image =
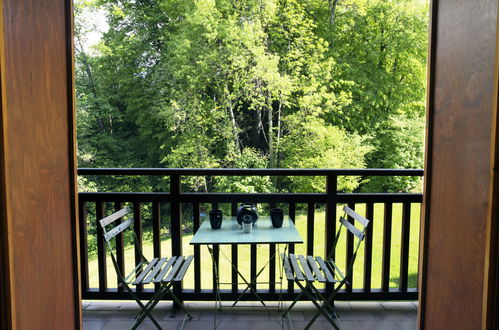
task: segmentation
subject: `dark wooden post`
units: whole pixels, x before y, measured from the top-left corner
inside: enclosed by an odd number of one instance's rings
[[[81,327],[80,292],[78,205],[76,193],[74,102],[72,26],[72,1],[60,0],[1,0],[0,5],[0,162],[0,255],[3,294],[2,305],[4,323],[8,329],[74,329]]]
[[[337,206],[337,174],[329,174],[326,178],[326,191],[327,195],[326,212],[325,218],[326,222],[325,227],[325,246],[324,257],[328,257],[332,252],[332,256],[334,259],[334,251],[332,251],[333,247],[335,234],[336,230],[337,212],[336,208]],[[326,289],[329,293],[329,291],[333,290],[333,286],[329,283],[326,285]]]
[[[170,207],[171,213],[171,220],[170,227],[172,242],[172,256],[182,256],[182,229],[181,208],[181,204],[179,199],[181,190],[180,178],[180,174],[172,174],[170,177],[170,185],[171,203]],[[174,290],[176,294],[180,294],[181,290],[181,284],[177,282],[174,286]]]
[[[492,315],[499,310],[490,300],[490,286],[495,286],[490,266],[498,263],[492,243],[495,237],[497,202],[493,201],[499,186],[496,173],[499,164],[495,152],[497,146],[498,62],[497,31],[498,0],[432,0],[432,14],[428,89],[427,126],[424,204],[422,217],[421,240],[419,327],[423,329],[497,329],[499,324],[492,324]]]

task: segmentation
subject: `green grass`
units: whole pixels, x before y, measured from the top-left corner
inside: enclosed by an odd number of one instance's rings
[[[375,204],[373,224],[373,250],[371,287],[375,289],[381,287],[382,252],[383,236],[383,204]],[[402,209],[402,204],[393,204],[393,210],[391,251],[390,266],[390,287],[398,287],[400,272],[401,227]],[[409,253],[409,288],[415,288],[417,284],[419,233],[420,204],[413,204],[411,208],[410,242]],[[320,255],[324,257],[324,244],[325,212],[321,210],[316,210],[314,232],[314,255]],[[202,246],[201,251],[201,274],[202,289],[212,289],[212,272],[211,259],[206,247]],[[364,248],[362,244],[354,267],[353,288],[363,288]],[[238,250],[238,259],[239,269],[249,280],[250,268],[250,246],[240,246]],[[306,254],[306,239],[307,235],[306,222],[306,214],[296,214],[296,226],[301,236],[305,240],[304,244],[296,244],[296,254]],[[98,273],[97,258],[89,258],[89,280],[91,288],[98,288]],[[336,255],[337,264],[341,267],[345,267],[346,246],[345,237],[343,233],[337,246]],[[221,254],[220,259],[220,270],[221,282],[231,282],[231,265]],[[268,245],[263,244],[258,246],[257,253],[258,270],[268,262],[269,254],[269,249]],[[108,288],[116,287],[116,275],[110,258],[108,255],[107,262]],[[132,271],[134,264],[134,251],[132,247],[126,249],[125,256],[126,272]],[[194,289],[194,268],[192,264],[184,279],[183,287],[187,289]],[[192,234],[185,234],[182,239],[184,255],[194,254],[193,248],[189,243],[192,238]],[[161,246],[162,256],[171,256],[171,239],[162,239]],[[143,252],[147,259],[152,258],[153,252],[152,241],[143,243]],[[220,246],[221,253],[230,258],[230,246]],[[365,205],[359,204],[355,210],[361,214],[365,214]],[[268,281],[268,266],[259,279],[263,281]],[[258,288],[266,288],[267,284],[261,284]],[[342,214],[340,205],[337,214]],[[278,273],[280,267],[276,267]],[[282,251],[284,246],[279,247]],[[280,278],[277,273],[276,279]],[[241,289],[246,286],[240,285]]]

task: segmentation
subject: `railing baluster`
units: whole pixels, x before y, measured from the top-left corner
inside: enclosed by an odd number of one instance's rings
[[[335,258],[335,251],[333,251],[333,247],[335,235],[336,227],[337,207],[336,209],[337,199],[337,175],[333,174],[329,174],[326,178],[326,185],[327,201],[326,205],[325,226],[325,248],[324,255],[327,259],[327,257]],[[326,292],[331,292],[335,286],[330,283],[326,283]]]
[[[313,203],[308,203],[307,212],[307,255],[312,256],[314,255],[314,218],[315,204]]]
[[[346,230],[344,231],[347,233],[346,238],[346,261],[345,265],[346,265],[345,269],[347,268],[350,263],[353,257],[353,252],[354,238],[352,234],[351,234]],[[347,292],[352,292],[353,280],[353,272],[354,274],[353,268],[347,278],[347,282],[345,286],[346,293]],[[349,207],[353,210],[355,210],[355,204],[351,203],[348,203],[348,207]],[[354,224],[354,220],[349,215],[347,218],[349,223]]]
[[[409,255],[410,229],[411,204],[407,202],[403,203],[402,215],[401,238],[400,268],[400,276],[399,289],[404,292],[407,291],[408,285],[408,277]]]
[[[274,293],[275,291],[275,283],[276,271],[276,254],[276,245],[274,244],[270,244],[269,247],[269,292]],[[271,211],[270,210],[277,207],[277,205],[275,202],[271,202],[270,204],[269,202],[269,212]]]
[[[134,232],[137,238],[138,247],[137,245],[135,248],[135,265],[138,265],[142,260],[142,258],[140,252],[142,249],[142,232],[141,205],[138,201],[133,203],[134,225]],[[136,291],[140,292],[144,289],[142,284],[136,286]],[[137,271],[140,272],[140,269]]]
[[[218,243],[217,245],[213,245],[213,260],[212,262],[213,278],[212,282],[213,292],[216,293],[217,287],[217,283],[216,279],[217,275],[219,277],[219,281],[222,281],[219,270],[220,269],[219,264],[219,259],[220,251]]]
[[[256,278],[257,270],[257,244],[251,244],[250,259],[251,259],[250,264],[250,270],[251,286],[252,284],[254,290],[257,290],[257,285],[254,280]]]
[[[390,202],[386,202],[384,205],[384,215],[383,238],[382,265],[382,291],[387,292],[389,291],[390,273],[391,243],[392,221],[392,210],[393,204]]]
[[[161,210],[159,202],[156,201],[152,203],[152,218],[153,240],[153,254],[155,258],[161,258]],[[156,290],[159,290],[160,286],[159,284],[155,284]]]
[[[97,230],[96,229],[97,238],[98,265],[99,291],[107,291],[107,275],[106,260],[105,243],[103,235],[103,230],[100,225],[99,220],[105,217],[105,211],[103,202],[96,202],[96,222]]]
[[[371,285],[372,263],[372,252],[373,236],[374,216],[373,218],[374,212],[374,203],[366,203],[366,218],[372,222],[368,226],[366,232],[365,240],[364,267],[364,291],[369,292],[371,291]]]
[[[153,240],[153,254],[155,258],[161,258],[161,214],[160,203],[158,202],[153,202],[152,205],[152,218]]]
[[[274,293],[275,293],[275,289],[276,279],[275,281],[276,275],[276,260],[279,256],[276,255],[276,245],[274,244],[270,244],[269,249],[269,292]]]
[[[200,245],[194,245],[194,284],[195,292],[201,292],[201,260]],[[195,235],[200,225],[200,204],[197,202],[193,202],[193,231]]]
[[[232,292],[237,292],[238,290],[238,272],[237,274],[238,266],[238,248],[237,244],[232,244],[231,247],[231,262],[233,266],[231,272]],[[237,217],[237,210],[238,206],[237,203],[231,203],[231,216],[235,217],[236,215]]]
[[[171,218],[170,229],[172,245],[172,256],[182,256],[182,220],[180,198],[181,189],[180,176],[179,174],[172,174],[170,177],[170,188],[171,202],[170,206]],[[177,282],[173,285],[174,293],[176,294],[180,294],[182,289],[181,282]]]
[[[172,199],[170,207],[171,213],[171,220],[170,227],[172,243],[172,256],[182,256],[181,231],[181,210],[179,198],[180,192],[180,175],[170,175],[170,192]]]
[[[81,279],[82,291],[84,292],[88,291],[89,287],[89,282],[88,259],[88,245],[87,234],[88,236],[87,227],[87,203],[79,200],[79,208],[80,240],[80,256],[81,268],[80,266],[81,274]]]
[[[118,267],[122,275],[126,275],[125,270],[125,255],[124,240],[123,233],[121,233],[116,236],[116,256]],[[115,202],[114,204],[114,208],[115,212],[120,210],[122,206],[123,205],[119,202]],[[118,291],[122,291],[124,290],[123,286],[120,285],[120,283],[119,279],[117,279],[117,283]],[[117,226],[122,223],[122,219],[120,218],[115,221],[115,226]]]
[[[231,203],[231,216],[236,217],[234,216],[238,216],[237,215],[238,204],[236,203]]]
[[[296,211],[296,204],[294,203],[289,203],[289,216],[293,223],[295,223],[296,215],[295,217]],[[294,282],[292,281],[288,281],[288,292],[294,292]],[[290,254],[294,254],[295,252],[295,244],[288,244],[288,249]],[[282,260],[279,259],[279,262],[282,263]]]
[[[213,277],[212,275],[213,281],[213,289],[215,293],[216,287],[216,277],[218,272],[218,276],[220,280],[221,278],[219,262],[219,257],[220,247],[218,244],[214,244],[213,247],[213,252],[214,260],[213,267],[212,272],[213,270]],[[211,207],[213,210],[218,209],[218,203],[216,202],[211,202]]]

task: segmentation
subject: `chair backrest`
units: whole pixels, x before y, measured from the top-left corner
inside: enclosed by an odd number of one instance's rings
[[[120,224],[109,231],[106,230],[106,226],[121,218],[132,211],[127,207],[126,207],[100,220],[99,222],[103,230],[105,242],[109,244],[110,240],[130,227],[133,223],[133,218],[130,218]]]
[[[356,258],[357,252],[361,244],[365,237],[366,231],[370,221],[353,210],[347,206],[343,207],[344,214],[339,220],[340,226],[336,234],[334,243],[332,249],[329,253],[328,259],[330,259],[334,252],[340,236],[343,227],[347,228],[347,234],[353,235],[357,239],[357,243],[352,255],[349,265],[347,265],[347,277],[350,272],[353,266],[353,264]],[[358,222],[358,227],[348,221],[347,217],[353,218],[354,223]]]
[[[345,213],[343,217],[340,217],[340,223],[347,228],[350,233],[351,233],[361,241],[365,238],[365,232],[370,221],[363,217],[353,210],[347,206],[344,206],[343,210]],[[356,227],[345,218],[345,216],[349,216],[360,224],[361,229]]]
[[[130,217],[126,220],[108,231],[107,232],[106,227],[114,222],[119,219],[130,213],[132,211],[127,207],[126,207],[98,221],[103,230],[103,237],[107,244],[111,257],[114,267],[121,281],[125,281],[125,280],[118,264],[111,245],[110,241],[118,235],[128,229],[134,223],[134,219]],[[143,255],[138,239],[134,231],[132,231],[136,250],[139,254],[141,258],[142,262],[136,265],[136,269],[139,269],[147,259]]]

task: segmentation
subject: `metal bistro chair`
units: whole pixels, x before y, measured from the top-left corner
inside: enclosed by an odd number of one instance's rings
[[[343,209],[345,213],[339,220],[340,226],[336,234],[332,249],[328,257],[324,261],[321,257],[317,257],[289,254],[290,255],[280,254],[283,261],[283,266],[287,279],[296,283],[302,290],[296,298],[283,314],[283,317],[287,315],[290,323],[289,313],[299,299],[304,295],[308,297],[314,304],[318,310],[314,317],[310,321],[305,328],[306,330],[313,324],[320,314],[323,314],[335,329],[341,329],[341,323],[338,319],[338,315],[333,305],[334,298],[350,276],[359,247],[364,238],[369,221],[345,205]],[[357,243],[351,259],[344,274],[331,258],[341,233],[343,226],[347,229],[347,235],[352,235],[357,238]],[[314,282],[327,283],[332,283],[336,286],[329,296],[325,297],[314,285]],[[361,229],[356,227],[346,219],[347,215],[357,221],[360,225]],[[301,284],[305,281],[305,285]]]
[[[132,230],[135,244],[141,257],[141,261],[129,275],[124,277],[119,268],[109,240],[122,233],[132,225],[134,220],[131,217],[107,232],[105,227],[120,218],[126,215],[130,212],[130,208],[124,208],[100,220],[99,222],[103,230],[104,235],[120,285],[126,289],[142,310],[136,317],[136,322],[131,329],[136,329],[147,316],[158,329],[162,329],[151,313],[156,304],[168,293],[173,300],[186,314],[182,323],[182,329],[187,317],[192,320],[192,315],[187,311],[184,305],[174,294],[170,289],[174,283],[182,280],[193,258],[193,255],[187,257],[155,258],[149,261],[144,256],[139,246],[137,237]],[[136,294],[130,287],[132,285],[144,285],[149,283],[159,284],[159,287],[149,301],[144,305]]]

